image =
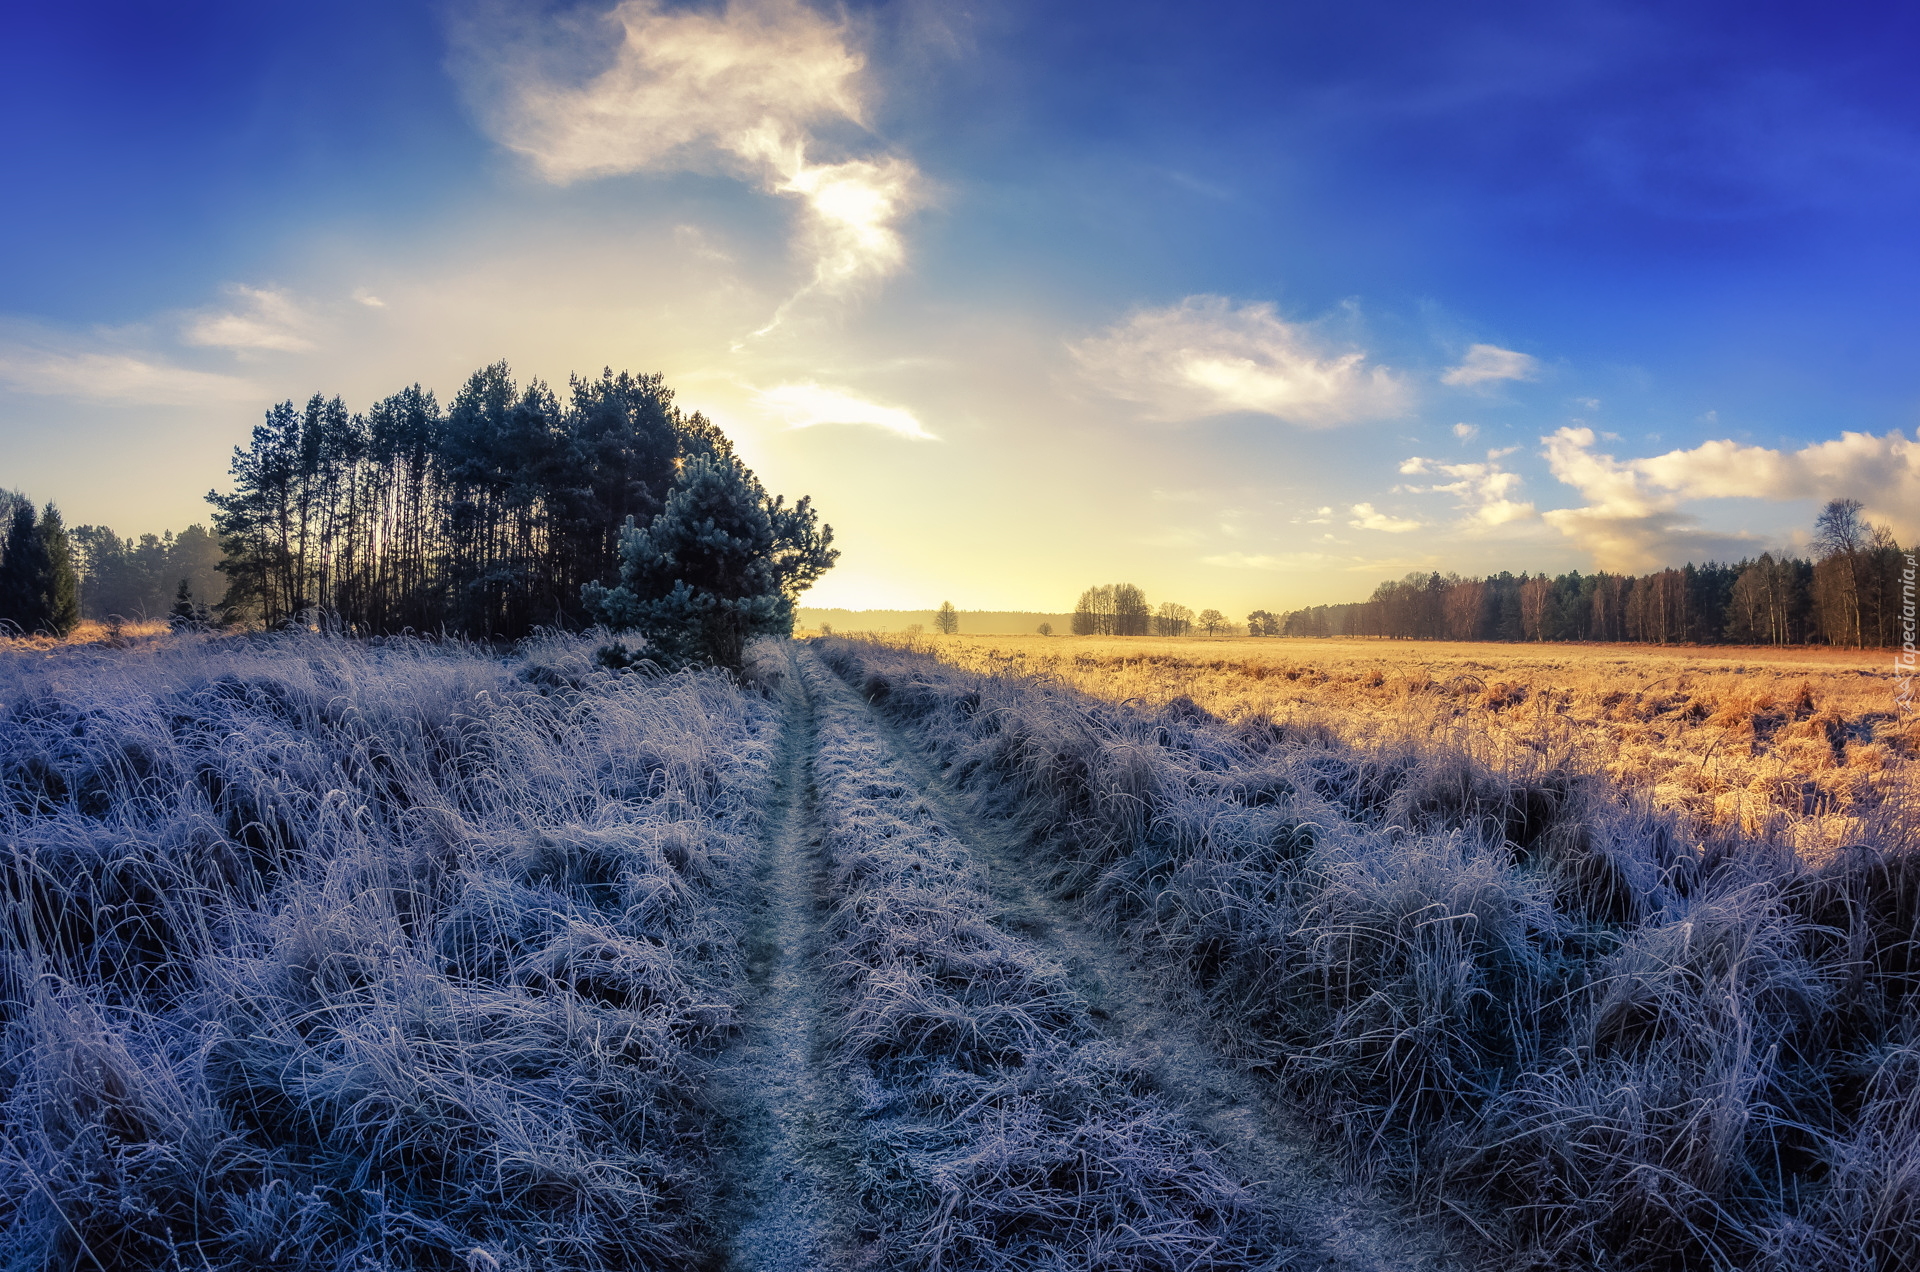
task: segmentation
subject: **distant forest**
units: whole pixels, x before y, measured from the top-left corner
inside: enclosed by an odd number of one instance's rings
[[[1892,646],[1912,637],[1914,561],[1888,529],[1862,520],[1858,500],[1834,500],[1818,516],[1812,560],[1768,553],[1736,564],[1688,565],[1639,576],[1570,572],[1557,576],[1504,573],[1479,579],[1419,572],[1380,585],[1366,601],[1303,608],[1284,614],[1280,625],[1283,635],[1308,637],[1360,636],[1408,639],[1776,644],[1822,643],[1840,646]]]

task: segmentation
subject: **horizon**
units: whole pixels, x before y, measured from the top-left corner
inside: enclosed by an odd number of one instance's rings
[[[1232,614],[1350,602],[1409,572],[1631,571],[1801,551],[1820,503],[1853,496],[1908,544],[1920,537],[1920,320],[1908,300],[1920,270],[1920,88],[1908,72],[1920,14],[1887,5],[1828,15],[1601,2],[1547,13],[1508,3],[1445,15],[1417,6],[977,6],[963,13],[924,4],[490,5],[462,14],[415,2],[268,13],[225,0],[182,14],[146,3],[12,15],[4,47],[11,169],[26,197],[0,212],[9,246],[0,305],[0,484],[127,536],[206,523],[230,453],[274,402],[339,393],[353,410],[417,381],[448,399],[472,370],[504,358],[522,381],[622,369],[663,373],[682,407],[718,422],[771,491],[814,498],[845,556],[803,599],[805,609],[913,609],[931,590],[968,612],[1063,613],[1085,587],[1110,578]]]

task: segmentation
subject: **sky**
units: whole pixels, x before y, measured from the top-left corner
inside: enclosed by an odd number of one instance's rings
[[[474,368],[505,358],[522,380],[617,369],[663,372],[682,406],[718,421],[771,490],[814,497],[844,553],[807,605],[1061,611],[1089,584],[1130,580],[1160,600],[1239,613],[1358,598],[1407,571],[1640,570],[1803,547],[1820,503],[1851,496],[1910,544],[1920,528],[1920,7],[1866,4],[1218,2],[720,3],[106,2],[10,7],[0,21],[0,162],[0,482],[127,535],[203,522],[232,450],[273,402],[324,391],[358,408],[415,381],[448,398]]]

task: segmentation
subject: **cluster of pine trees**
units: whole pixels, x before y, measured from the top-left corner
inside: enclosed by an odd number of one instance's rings
[[[79,587],[70,540],[57,509],[50,503],[38,511],[30,500],[14,491],[0,491],[0,514],[6,526],[4,541],[0,543],[0,635],[49,635],[64,638],[80,621]]]
[[[1365,636],[1420,639],[1535,641],[1553,640],[1883,646],[1900,644],[1910,620],[1904,617],[1903,573],[1911,579],[1909,559],[1888,528],[1865,522],[1857,500],[1833,500],[1816,519],[1813,560],[1769,553],[1735,564],[1686,565],[1637,577],[1615,574],[1499,575],[1475,578],[1419,572],[1379,586],[1368,601],[1306,608],[1285,614],[1281,631],[1288,636]]]
[[[233,491],[209,494],[225,554],[227,616],[275,626],[321,613],[359,632],[450,631],[482,638],[516,638],[539,626],[578,627],[595,620],[585,589],[619,586],[631,534],[646,534],[693,463],[708,461],[707,484],[737,478],[751,484],[744,498],[763,505],[764,527],[738,528],[776,556],[813,531],[811,510],[767,500],[717,428],[699,414],[682,415],[660,376],[605,372],[593,379],[571,378],[564,398],[537,380],[520,387],[504,362],[474,372],[443,412],[434,394],[416,385],[377,402],[364,414],[350,413],[340,399],[314,395],[302,409],[289,400],[273,408],[232,460]]]

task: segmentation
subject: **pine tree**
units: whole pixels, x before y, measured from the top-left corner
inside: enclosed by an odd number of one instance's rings
[[[189,579],[181,578],[174,601],[168,613],[168,620],[170,627],[177,631],[191,629],[196,623],[196,611]]]
[[[49,502],[44,509],[38,531],[46,571],[42,583],[45,599],[45,628],[51,635],[64,638],[78,626],[80,619],[79,587],[72,546],[57,508]]]
[[[39,517],[29,502],[17,504],[0,561],[0,620],[25,635],[43,634],[63,638],[77,626],[80,618],[78,580],[74,567],[72,547],[57,508],[49,502]]]
[[[636,630],[648,640],[647,658],[668,671],[699,663],[738,668],[746,641],[757,635],[790,635],[796,597],[837,559],[830,527],[818,527],[808,499],[788,509],[780,499],[769,500],[756,479],[737,459],[698,457],[688,463],[660,513],[643,529],[629,522],[621,536],[621,583],[614,589],[588,583],[582,598],[598,620],[617,630]],[[603,658],[616,664],[631,658],[622,645],[603,651]]]
[[[37,514],[31,502],[15,503],[4,545],[0,550],[0,623],[10,635],[30,635],[38,629],[40,621],[40,607],[36,598],[34,582],[37,576]]]

